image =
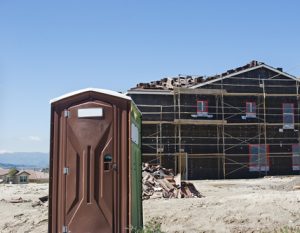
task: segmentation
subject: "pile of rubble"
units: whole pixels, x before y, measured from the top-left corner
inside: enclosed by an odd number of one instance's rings
[[[152,166],[147,163],[144,163],[142,169],[142,185],[143,191],[142,195],[143,199],[156,198],[184,198],[203,197],[197,190],[191,182],[181,181],[181,175],[179,174],[175,176],[174,175],[171,169],[167,169],[163,168],[159,165],[155,166]]]
[[[227,71],[217,75],[209,76],[180,75],[177,77],[170,77],[164,78],[160,80],[147,83],[140,83],[135,87],[130,90],[141,89],[166,90],[174,90],[174,88],[189,88],[198,84],[223,77],[254,67],[264,64],[264,63],[253,60],[249,63],[243,66],[238,67],[234,69],[227,70]],[[282,72],[282,68],[277,68],[278,70]]]
[[[177,77],[172,77],[164,78],[160,80],[157,81],[153,81],[149,83],[141,83],[137,84],[136,88],[132,88],[135,89],[151,89],[168,90],[172,90],[177,87],[187,87],[185,88],[191,87],[199,83],[201,83],[205,81],[205,77],[203,76],[181,76]]]

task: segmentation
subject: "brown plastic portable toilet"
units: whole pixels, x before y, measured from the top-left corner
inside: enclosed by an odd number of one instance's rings
[[[130,131],[129,122],[131,101],[130,97],[111,91],[89,88],[62,96],[51,101],[51,130],[50,153],[50,175],[49,208],[49,233],[105,233],[128,232],[130,219],[129,186],[129,135]]]

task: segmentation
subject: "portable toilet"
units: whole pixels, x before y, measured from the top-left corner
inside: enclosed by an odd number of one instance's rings
[[[141,173],[141,115],[129,96],[115,92],[101,89],[89,88],[64,95],[51,101],[51,124],[49,202],[49,233],[110,233],[129,232],[131,228],[138,229],[142,227]]]

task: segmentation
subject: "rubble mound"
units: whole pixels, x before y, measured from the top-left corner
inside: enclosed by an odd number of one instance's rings
[[[168,169],[164,168],[159,165],[155,166],[152,166],[145,162],[142,166],[142,187],[143,191],[142,196],[143,200],[147,199],[162,198],[198,198],[203,197],[199,191],[195,187],[191,182],[181,181],[181,177],[180,173],[174,176],[172,169]]]

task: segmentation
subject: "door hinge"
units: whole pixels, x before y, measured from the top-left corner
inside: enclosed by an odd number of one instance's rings
[[[70,116],[70,111],[68,110],[64,110],[64,117],[69,118]]]
[[[68,167],[64,167],[63,172],[63,174],[69,174],[69,168]]]
[[[62,233],[69,233],[68,228],[67,226],[63,225],[62,229]]]

